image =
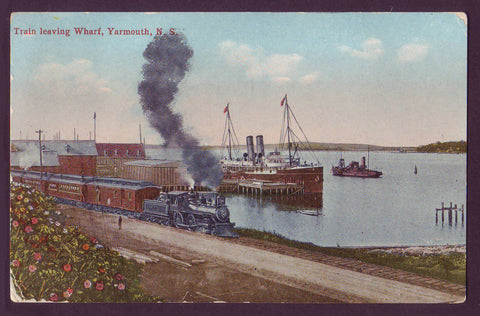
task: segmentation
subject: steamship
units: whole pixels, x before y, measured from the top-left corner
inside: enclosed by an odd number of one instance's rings
[[[284,107],[284,118],[280,137],[279,150],[275,150],[266,154],[262,135],[256,136],[256,149],[253,140],[253,136],[246,136],[246,142],[247,152],[240,156],[238,151],[239,145],[230,114],[229,104],[225,107],[226,120],[222,143],[222,147],[225,148],[221,162],[224,179],[245,179],[276,182],[277,183],[293,183],[302,185],[304,194],[321,194],[323,190],[323,168],[320,164],[311,147],[288,103],[286,94],[280,105]],[[311,163],[303,162],[299,154],[301,149],[303,154],[307,151],[312,155],[315,162]],[[293,122],[297,125],[299,129],[303,134],[304,140],[299,139],[291,127]]]
[[[347,166],[345,165],[345,161],[341,158],[337,166],[333,166],[331,170],[333,175],[336,176],[368,178],[379,178],[383,173],[380,171],[368,169],[368,166],[365,161],[365,157],[362,157],[361,164],[357,161],[353,161]]]

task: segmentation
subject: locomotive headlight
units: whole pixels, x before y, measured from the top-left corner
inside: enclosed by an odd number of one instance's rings
[[[222,206],[218,208],[217,209],[215,214],[217,219],[221,222],[227,222],[229,219],[229,211],[227,207],[226,206]]]

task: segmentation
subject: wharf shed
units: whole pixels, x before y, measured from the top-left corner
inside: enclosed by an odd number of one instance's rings
[[[124,165],[127,162],[144,159],[146,158],[144,144],[130,143],[96,143],[96,147],[98,155],[97,158],[97,175],[101,177],[122,177]]]
[[[154,159],[147,159],[145,160],[137,160],[124,163],[123,169],[122,178],[127,179],[147,181],[169,190],[185,190],[189,188],[188,182],[182,174],[186,174],[186,170],[181,161],[174,161]]]
[[[40,165],[43,172],[71,174],[90,176],[96,175],[97,153],[94,141],[82,140],[45,140],[41,142],[42,146],[42,160],[40,164],[40,145],[38,140],[12,140],[10,144],[10,167],[13,169],[40,171]]]

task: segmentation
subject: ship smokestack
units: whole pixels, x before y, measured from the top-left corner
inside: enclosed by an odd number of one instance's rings
[[[255,155],[253,139],[253,136],[247,136],[246,139],[247,149],[248,157],[250,161],[254,161]]]
[[[361,166],[362,168],[366,168],[366,161],[365,157],[362,157],[361,162]]]
[[[264,144],[263,139],[263,135],[257,135],[256,138],[256,148],[258,156],[259,159],[265,156]]]

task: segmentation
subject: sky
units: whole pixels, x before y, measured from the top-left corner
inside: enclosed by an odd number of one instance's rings
[[[183,34],[194,53],[190,61],[190,69],[181,83],[171,108],[183,116],[184,128],[206,145],[217,145],[221,143],[225,121],[224,107],[230,102],[230,112],[240,143],[244,145],[246,135],[264,135],[265,144],[279,141],[283,114],[280,103],[286,93],[290,105],[309,140],[328,143],[358,143],[389,146],[416,146],[433,142],[466,140],[467,100],[467,28],[465,15],[449,13],[56,13],[14,13],[11,18],[11,139],[39,138],[35,130],[44,129],[46,139],[51,139],[59,131],[62,139],[73,139],[75,130],[81,140],[93,137],[93,116],[95,112],[97,142],[139,142],[139,123],[147,144],[163,144],[163,139],[149,124],[142,110],[137,89],[142,78],[143,52],[160,27],[164,33],[173,30]],[[148,35],[113,35],[116,30],[148,30]],[[100,30],[100,35],[78,35],[74,29],[82,27],[89,30]],[[62,31],[48,34],[40,34],[49,30]]]

